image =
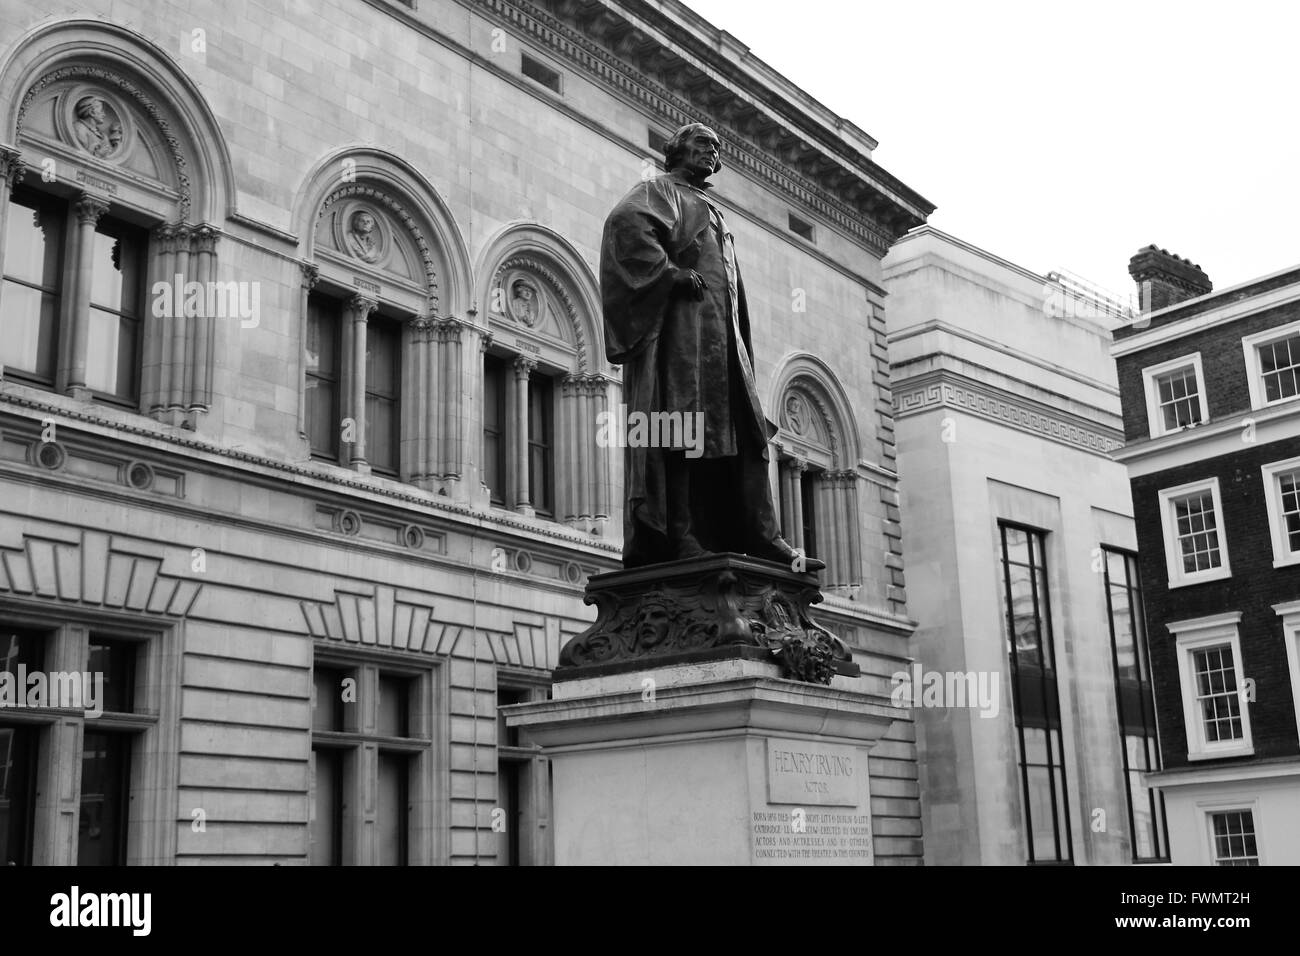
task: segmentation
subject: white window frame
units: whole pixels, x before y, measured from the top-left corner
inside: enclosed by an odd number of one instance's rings
[[[1202,816],[1206,852],[1205,865],[1214,867],[1219,865],[1215,850],[1213,820],[1214,814],[1250,811],[1252,818],[1256,847],[1257,866],[1266,866],[1264,843],[1262,836],[1262,824],[1258,799],[1253,797],[1244,797],[1240,799],[1217,800],[1213,802],[1201,802],[1197,804],[1197,810]]]
[[[1169,589],[1231,577],[1224,512],[1222,506],[1218,478],[1212,477],[1159,491],[1159,500]],[[1214,507],[1221,562],[1219,567],[1192,572],[1183,571],[1182,555],[1177,536],[1177,522],[1173,512],[1175,499],[1207,490],[1211,492]]]
[[[1300,320],[1288,324],[1243,337],[1242,342],[1251,406],[1253,410],[1257,410],[1300,400],[1300,395],[1271,401],[1266,400],[1262,380],[1258,351],[1260,346],[1300,333]]]
[[[1273,552],[1273,564],[1275,568],[1291,565],[1300,564],[1300,550],[1291,551],[1288,544],[1283,514],[1280,484],[1278,478],[1281,473],[1292,471],[1300,471],[1300,456],[1290,459],[1263,465],[1261,469],[1265,492],[1265,499]]]
[[[1172,429],[1165,429],[1163,422],[1156,379],[1160,376],[1189,366],[1193,368],[1197,383],[1200,420],[1197,424],[1203,424],[1209,420],[1205,383],[1200,351],[1142,369],[1150,437],[1154,439],[1169,434],[1180,432],[1194,426],[1182,426]]]
[[[1238,740],[1208,742],[1205,737],[1203,721],[1196,704],[1196,686],[1193,657],[1195,651],[1226,644],[1231,647],[1239,696],[1246,679],[1238,626],[1242,615],[1240,611],[1168,623],[1167,628],[1175,638],[1186,735],[1187,759],[1192,761],[1254,755],[1248,700],[1239,699],[1242,735]]]
[[[1298,733],[1300,730],[1300,600],[1272,606],[1275,613],[1282,618],[1282,627],[1283,641],[1286,652]]]

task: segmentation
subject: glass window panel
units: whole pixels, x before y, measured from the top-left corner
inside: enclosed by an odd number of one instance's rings
[[[3,333],[0,337],[0,361],[7,373],[16,370],[29,373],[45,384],[53,384],[56,370],[56,354],[59,296],[6,280],[0,294],[3,311],[2,325]]]
[[[312,748],[312,785],[313,803],[310,830],[309,864],[315,866],[334,866],[342,863],[343,751],[324,748]]]
[[[18,186],[14,192],[6,219],[4,269],[4,276],[47,290],[57,290],[61,281],[61,261],[65,223],[67,216],[66,207],[59,199],[31,194]]]
[[[30,865],[32,858],[37,743],[39,731],[31,727],[0,727],[0,865]]]
[[[381,316],[374,316],[367,322],[366,343],[366,399],[365,403],[367,458],[373,469],[394,474],[398,472],[400,433],[398,394],[400,389],[400,324]]]
[[[313,730],[342,731],[344,727],[344,703],[342,697],[344,690],[343,680],[350,675],[344,670],[319,666],[314,669],[313,678]]]
[[[366,399],[367,447],[366,456],[373,470],[397,475],[399,464],[399,412],[396,401],[368,394]]]
[[[114,641],[91,637],[88,667],[93,679],[102,674],[103,694],[100,705],[105,712],[130,713],[134,710],[134,692],[135,668],[139,645],[131,642]]]
[[[129,735],[86,731],[84,737],[77,858],[77,866],[112,866],[125,864],[126,810],[128,798],[128,768],[131,739]]]
[[[387,866],[403,866],[407,864],[408,773],[410,758],[403,754],[380,752],[378,760],[378,802],[375,824],[377,864]]]
[[[529,483],[533,507],[545,516],[554,512],[553,480],[553,451],[552,432],[553,412],[552,399],[553,391],[551,381],[547,378],[534,374],[529,382]]]
[[[318,295],[310,295],[308,303],[307,340],[305,344],[305,427],[313,455],[338,461],[341,424],[339,380],[340,376],[339,355],[340,320],[337,303]]]
[[[503,505],[505,497],[505,454],[506,450],[505,429],[505,364],[496,356],[484,355],[484,445],[483,480],[490,492],[491,500],[494,504]]]
[[[395,676],[380,676],[379,681],[379,696],[377,722],[377,731],[380,735],[394,737],[409,737],[409,702],[410,678]]]
[[[44,644],[50,638],[46,632],[24,629],[0,629],[0,670],[15,673],[20,665],[25,666],[29,672],[42,669]]]
[[[1033,859],[1037,862],[1056,860],[1057,856],[1052,808],[1052,776],[1045,767],[1029,767],[1026,771],[1029,789],[1032,828],[1030,832],[1033,851]]]

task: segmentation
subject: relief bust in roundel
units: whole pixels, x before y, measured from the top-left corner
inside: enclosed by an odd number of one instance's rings
[[[97,159],[117,163],[129,153],[133,138],[133,131],[129,112],[117,103],[115,99],[98,88],[80,87],[69,91],[64,97],[58,120],[59,131],[62,139]]]

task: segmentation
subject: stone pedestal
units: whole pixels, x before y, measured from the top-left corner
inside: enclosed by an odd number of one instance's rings
[[[508,724],[521,728],[523,738],[539,744],[553,763],[553,832],[557,865],[870,865],[872,857],[868,752],[898,715],[887,699],[862,692],[863,678],[834,677],[830,687],[782,678],[776,663],[737,658],[699,664],[681,664],[556,683],[552,701],[506,707]]]
[[[552,760],[555,861],[562,865],[866,865],[872,862],[868,752],[899,714],[886,697],[869,693],[846,647],[812,619],[808,607],[822,600],[814,577],[734,554],[598,575],[589,582],[586,601],[598,605],[597,622],[563,648],[551,700],[502,708],[508,722]]]

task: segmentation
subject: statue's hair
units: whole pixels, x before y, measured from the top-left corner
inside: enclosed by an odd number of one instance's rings
[[[680,127],[665,143],[663,147],[665,158],[665,168],[670,171],[680,165],[684,154],[687,140],[693,134],[701,130],[707,130],[714,133],[711,127],[701,123],[692,123]],[[723,168],[719,157],[714,169],[715,174]]]
[[[89,95],[84,97],[76,104],[75,111],[77,119],[84,119],[91,116],[96,102],[103,103],[102,98],[97,96]]]

